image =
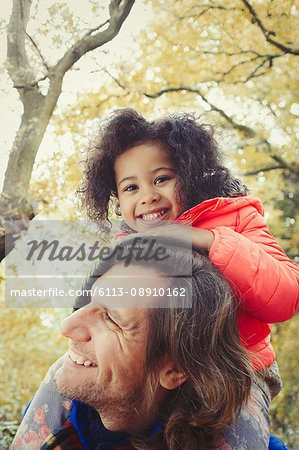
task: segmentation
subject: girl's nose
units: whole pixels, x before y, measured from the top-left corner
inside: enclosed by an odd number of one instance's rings
[[[91,338],[89,331],[89,325],[88,316],[91,308],[82,308],[75,312],[71,314],[71,315],[64,319],[61,325],[61,332],[64,336],[73,340],[73,341],[86,342],[90,340]]]
[[[154,189],[150,189],[143,193],[141,199],[141,204],[151,204],[159,201],[161,197],[159,193],[155,190]]]

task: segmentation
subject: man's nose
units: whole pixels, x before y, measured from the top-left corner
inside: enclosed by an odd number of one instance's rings
[[[141,204],[150,204],[159,201],[161,197],[158,191],[153,187],[154,188],[150,188],[143,191],[141,195]]]
[[[91,308],[81,308],[63,320],[61,326],[60,330],[62,334],[66,337],[75,341],[86,342],[90,340],[91,338],[89,331],[88,322],[89,324],[88,316],[90,313]]]

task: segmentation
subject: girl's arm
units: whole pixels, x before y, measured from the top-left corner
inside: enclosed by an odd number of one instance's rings
[[[246,311],[261,320],[272,323],[285,321],[292,317],[297,311],[299,299],[299,269],[296,264],[289,259],[275,241],[268,229],[263,216],[251,207],[243,208],[238,226],[236,231],[224,226],[213,228],[214,240],[209,252],[210,258],[214,264],[222,273],[241,298],[241,304]]]
[[[220,226],[209,230],[192,226],[192,244],[208,251],[210,259],[227,280],[241,301],[241,307],[257,319],[270,323],[282,322],[292,318],[298,309],[299,297],[299,269],[296,264],[289,259],[275,241],[268,229],[264,217],[250,205],[241,209],[236,232],[225,226]],[[191,243],[190,226],[175,224],[167,226],[155,227],[142,234],[162,236],[166,236],[184,240]]]

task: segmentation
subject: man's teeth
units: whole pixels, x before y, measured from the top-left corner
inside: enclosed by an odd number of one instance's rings
[[[91,361],[81,356],[76,354],[76,353],[71,350],[68,351],[69,355],[73,362],[77,363],[79,365],[83,365],[87,367],[91,366],[92,367],[96,367],[96,364],[95,364]]]
[[[165,214],[167,210],[162,210],[155,213],[142,215],[141,216],[143,220],[155,220],[161,217]]]

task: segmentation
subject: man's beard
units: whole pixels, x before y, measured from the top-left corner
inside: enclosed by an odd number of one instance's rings
[[[128,411],[132,412],[134,411],[138,414],[144,414],[148,410],[146,398],[145,389],[148,380],[146,375],[144,379],[138,386],[134,385],[125,388],[123,392],[117,394],[109,392],[108,388],[92,381],[90,381],[75,387],[70,387],[64,382],[63,367],[55,373],[55,381],[58,391],[64,396],[73,400],[79,401],[93,407],[95,409],[102,415],[121,414],[128,414]]]

